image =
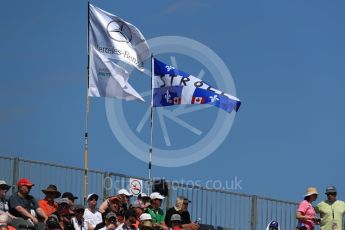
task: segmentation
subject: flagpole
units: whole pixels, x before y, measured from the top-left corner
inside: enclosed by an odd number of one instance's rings
[[[90,106],[89,87],[89,76],[90,56],[89,37],[90,16],[90,4],[88,1],[88,19],[87,38],[87,91],[86,96],[87,94],[86,101],[86,106],[85,125],[84,144],[84,195],[84,206],[86,203],[87,192],[88,180],[88,115],[90,110]]]
[[[149,182],[151,185],[151,180],[152,174],[151,176],[152,164],[152,160],[153,142],[153,117],[154,113],[153,108],[153,92],[154,68],[154,61],[153,54],[151,54],[151,101],[150,108],[151,112],[150,117],[150,140],[149,157],[148,171],[149,177]]]

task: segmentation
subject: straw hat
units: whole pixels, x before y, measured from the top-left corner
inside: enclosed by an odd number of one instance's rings
[[[314,187],[309,187],[307,190],[305,195],[303,196],[306,197],[307,197],[314,194],[318,195],[318,192],[316,188]]]

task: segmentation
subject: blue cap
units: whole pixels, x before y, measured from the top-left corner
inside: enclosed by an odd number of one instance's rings
[[[274,228],[278,229],[279,225],[277,221],[271,221],[270,225],[269,226],[270,228]]]

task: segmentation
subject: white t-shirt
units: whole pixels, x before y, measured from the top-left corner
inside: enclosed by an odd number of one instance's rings
[[[73,225],[75,229],[76,230],[85,230],[89,229],[87,228],[87,224],[84,219],[81,224],[80,226],[76,218],[74,217],[73,216],[72,221]]]
[[[86,222],[88,223],[90,227],[95,228],[96,225],[102,222],[102,216],[100,212],[98,211],[93,212],[95,213],[91,212],[88,208],[86,208],[83,216],[85,221]]]

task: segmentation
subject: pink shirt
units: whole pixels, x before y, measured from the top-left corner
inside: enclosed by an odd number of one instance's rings
[[[315,217],[316,215],[315,211],[312,205],[308,201],[304,200],[299,204],[299,206],[297,211],[301,213],[302,215],[311,217]],[[313,230],[314,228],[314,221],[310,220],[305,220],[307,221],[299,221],[306,225],[307,229],[309,230]]]

